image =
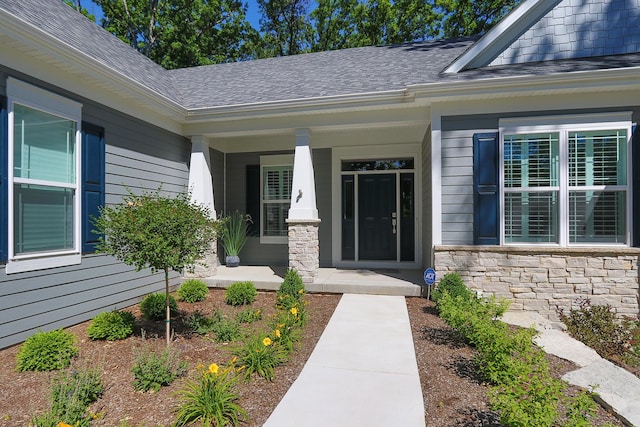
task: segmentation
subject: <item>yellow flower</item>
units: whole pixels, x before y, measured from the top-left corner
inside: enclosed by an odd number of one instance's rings
[[[285,325],[286,324],[282,323],[277,325],[279,329],[282,329]]]
[[[230,363],[232,364],[236,363],[237,359],[238,359],[237,356],[234,356],[231,361]]]
[[[73,427],[70,424],[63,422],[59,422],[56,427]]]
[[[281,336],[281,333],[279,329],[276,329],[274,332],[275,336],[278,338],[282,337]]]
[[[298,312],[298,311],[297,307],[292,307],[290,311],[292,315],[297,316]]]
[[[302,289],[301,289],[297,292],[300,294],[304,294],[304,290]]]
[[[217,375],[219,370],[219,366],[217,364],[213,363],[210,366],[209,364],[208,372],[212,374]]]
[[[262,342],[263,342],[264,347],[265,346],[267,346],[271,345],[272,342],[270,338],[269,337],[265,337]]]

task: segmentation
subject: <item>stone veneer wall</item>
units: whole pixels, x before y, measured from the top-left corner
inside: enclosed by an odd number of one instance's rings
[[[581,297],[590,299],[593,305],[609,304],[621,315],[637,315],[639,311],[639,288],[638,261],[640,249],[632,248],[547,248],[488,246],[435,246],[435,268],[439,279],[448,272],[458,272],[469,287],[482,292],[486,296],[492,295],[512,300],[510,310],[534,311],[552,320],[558,320],[557,307],[566,310],[577,307],[577,300]]]
[[[288,228],[289,267],[296,270],[305,284],[310,284],[314,283],[317,277],[319,268],[319,238],[318,234],[319,220],[287,220]]]

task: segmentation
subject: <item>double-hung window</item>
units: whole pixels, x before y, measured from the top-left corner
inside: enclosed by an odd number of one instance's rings
[[[630,244],[630,181],[628,176],[630,155],[631,116],[628,112],[589,117],[577,116],[528,120],[518,119],[501,120],[501,147],[502,195],[501,213],[502,219],[502,241],[507,244],[557,244],[563,246],[575,244]]]
[[[291,192],[293,177],[293,156],[289,155],[275,155],[271,156],[261,156],[260,160],[261,166],[261,243],[287,243],[288,228],[286,221],[291,202]]]
[[[79,173],[81,141],[80,127],[81,119],[81,104],[11,78],[7,82],[9,124],[8,165],[8,252],[7,273],[33,270],[80,263],[80,178]]]

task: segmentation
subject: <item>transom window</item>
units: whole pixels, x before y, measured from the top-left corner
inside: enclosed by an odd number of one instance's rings
[[[9,259],[7,267],[8,272],[33,270],[33,264],[56,266],[80,262],[80,196],[79,158],[81,105],[75,102],[13,79],[9,79],[7,90],[9,97]]]
[[[551,126],[510,126],[502,128],[501,162],[502,178],[502,230],[504,243],[579,244],[629,244],[629,202],[630,192],[628,176],[630,122],[615,121],[597,124],[585,123]]]
[[[287,240],[288,228],[286,221],[291,202],[291,193],[293,177],[293,156],[289,155],[276,155],[272,156],[261,156],[261,243],[286,243]]]

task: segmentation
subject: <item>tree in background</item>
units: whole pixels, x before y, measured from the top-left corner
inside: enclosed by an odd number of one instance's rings
[[[134,266],[138,272],[146,267],[154,271],[164,271],[165,281],[166,323],[166,339],[169,346],[171,336],[170,319],[169,270],[182,274],[185,268],[189,269],[203,259],[217,233],[218,223],[211,219],[211,211],[201,206],[189,202],[189,194],[184,193],[171,197],[164,196],[157,192],[146,192],[140,195],[136,195],[129,191],[122,204],[100,208],[100,218],[95,219],[96,233],[102,235],[96,248],[98,252],[111,255],[128,265]]]
[[[164,67],[170,69],[249,59],[253,57],[253,45],[258,35],[246,19],[246,6],[239,0],[95,0],[102,9],[104,14],[102,26],[139,51]]]
[[[94,0],[104,11],[103,27],[162,66],[168,69],[210,64],[365,46],[396,44],[430,39],[482,35],[522,0],[256,0],[261,14],[259,32],[250,25],[246,17],[247,7],[242,0]],[[87,15],[79,0],[63,0],[69,5]]]
[[[441,35],[446,38],[453,37],[481,35],[485,33],[499,21],[504,16],[520,3],[521,0],[484,0],[480,1],[472,0],[436,0],[436,6],[442,10],[441,31]]]
[[[86,8],[81,5],[81,0],[63,0],[66,4],[73,8],[77,11],[82,14],[90,20],[94,22],[95,22],[95,16],[90,13],[89,12]]]
[[[256,0],[262,15],[260,21],[263,49],[259,56],[264,57],[270,57],[294,55],[307,52],[309,35],[312,30],[308,17],[309,0]]]

